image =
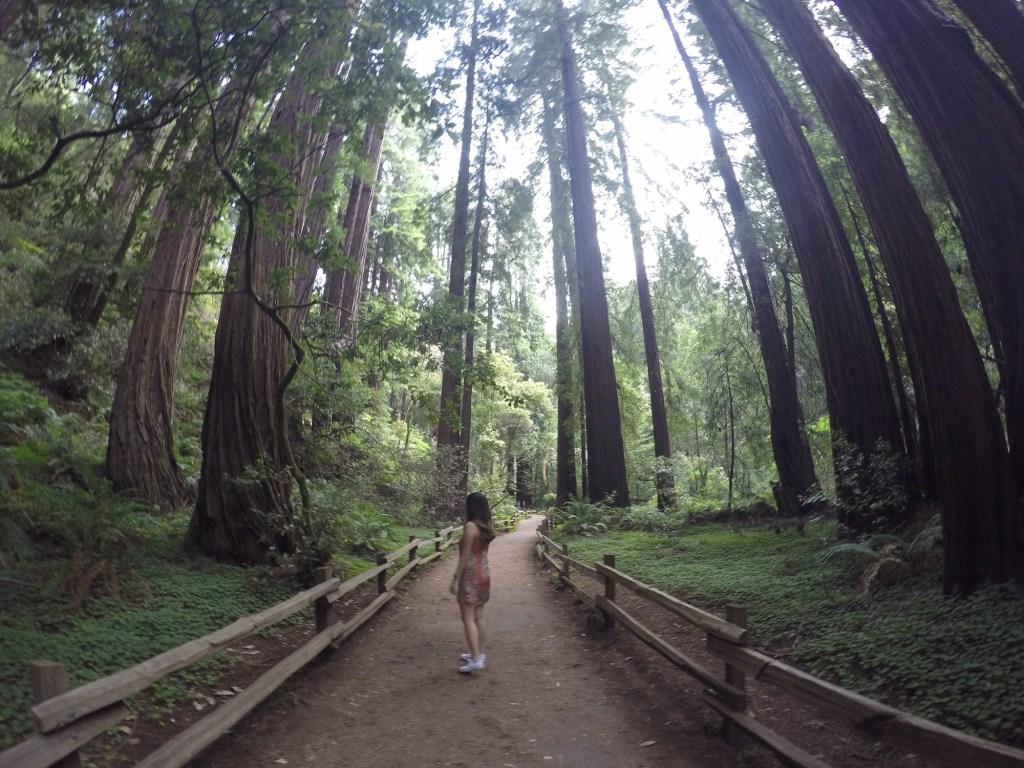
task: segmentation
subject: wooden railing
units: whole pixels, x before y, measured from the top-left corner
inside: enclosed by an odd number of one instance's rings
[[[437,531],[432,539],[410,538],[409,543],[390,553],[379,553],[376,566],[344,581],[332,576],[329,568],[317,569],[318,584],[254,615],[248,616],[212,633],[165,652],[129,668],[70,690],[65,666],[52,662],[36,662],[31,666],[34,705],[31,712],[37,734],[1,753],[0,768],[45,768],[59,763],[63,766],[75,761],[79,749],[130,714],[124,700],[149,688],[154,683],[221,650],[239,640],[283,620],[312,604],[314,608],[315,631],[312,638],[253,682],[247,688],[175,736],[136,765],[148,768],[175,768],[185,764],[221,736],[299,670],[333,646],[345,641],[393,598],[397,584],[414,569],[434,561],[459,539],[461,525]],[[330,605],[375,577],[378,596],[350,620],[328,625]],[[405,555],[408,559],[389,579],[387,574]]]
[[[743,606],[727,605],[725,619],[643,583],[615,568],[615,555],[609,554],[592,566],[570,557],[567,545],[551,540],[552,522],[546,517],[537,530],[537,558],[556,569],[560,581],[572,590],[583,603],[602,612],[607,626],[621,625],[676,666],[700,681],[706,687],[701,700],[723,717],[727,728],[738,728],[775,753],[784,765],[802,768],[828,768],[827,764],[756,720],[748,710],[746,683],[747,675],[851,725],[888,744],[954,768],[1024,768],[1024,751],[977,737],[907,713],[825,681],[748,647],[747,611]],[[616,589],[618,585],[682,618],[705,633],[707,650],[725,663],[725,676],[719,677],[641,623],[616,602]],[[574,568],[603,583],[603,594],[591,594],[572,578]]]

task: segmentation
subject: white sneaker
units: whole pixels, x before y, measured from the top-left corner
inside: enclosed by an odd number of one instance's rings
[[[485,668],[485,659],[482,655],[479,659],[470,659],[466,661],[460,666],[458,671],[464,674],[468,674]]]
[[[461,654],[460,655],[460,659],[464,662],[471,661],[473,657],[471,652],[466,652]],[[481,662],[486,662],[486,653],[482,653],[480,657]]]

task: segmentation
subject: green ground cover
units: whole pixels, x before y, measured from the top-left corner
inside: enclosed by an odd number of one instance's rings
[[[0,577],[18,581],[0,587],[0,735],[0,749],[10,745],[31,732],[28,668],[31,662],[42,658],[65,663],[75,686],[112,673],[212,631],[284,599],[301,588],[290,578],[273,577],[268,568],[245,568],[187,559],[179,548],[187,522],[186,514],[135,521],[131,544],[114,565],[116,592],[87,600],[77,612],[71,607],[67,580],[74,566],[68,561],[43,560],[20,565],[16,570],[0,571]],[[236,657],[221,652],[153,686],[148,704],[148,716],[173,709],[194,685],[212,682]],[[352,575],[373,566],[374,560],[369,552],[352,550],[337,555],[334,562],[340,575]],[[407,542],[410,535],[425,538],[434,536],[432,529],[396,526],[387,530],[382,541],[390,551]],[[309,609],[293,617],[292,622],[309,621]],[[284,624],[266,631],[280,631]]]
[[[826,556],[834,544],[832,524],[812,524],[804,535],[758,528],[737,532],[720,525],[697,526],[677,536],[625,531],[568,539],[573,557],[597,562],[604,553],[615,553],[618,568],[656,587],[714,607],[733,601],[748,605],[750,626],[756,644],[787,653],[786,660],[839,684],[957,728],[1018,745],[1024,744],[1024,686],[1024,599],[1014,587],[988,587],[967,598],[946,598],[941,591],[938,572],[929,571],[863,595],[840,558]]]

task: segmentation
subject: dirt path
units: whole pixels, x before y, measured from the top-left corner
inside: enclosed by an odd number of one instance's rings
[[[610,662],[600,639],[584,635],[579,613],[564,597],[554,593],[532,555],[538,516],[523,522],[517,532],[501,536],[491,547],[493,590],[488,612],[491,631],[487,670],[468,677],[455,670],[464,642],[456,604],[446,588],[456,563],[452,556],[423,573],[355,638],[326,661],[299,675],[195,764],[215,768],[297,765],[391,768],[453,766],[472,768],[543,766],[638,768],[649,766],[715,767],[737,765],[737,754],[710,732],[715,722],[697,705],[676,700],[671,716],[633,687],[628,671]]]

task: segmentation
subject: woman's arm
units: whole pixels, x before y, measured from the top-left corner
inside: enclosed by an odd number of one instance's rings
[[[464,526],[463,535],[459,543],[459,559],[452,580],[450,587],[450,593],[455,594],[458,582],[463,572],[468,565],[471,558],[472,548],[472,540],[480,535],[479,530],[475,524],[467,521]]]

